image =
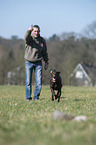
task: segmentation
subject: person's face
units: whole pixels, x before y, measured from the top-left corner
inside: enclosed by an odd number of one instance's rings
[[[37,27],[33,27],[33,31],[32,32],[34,37],[37,38],[38,37],[40,32],[38,28]]]

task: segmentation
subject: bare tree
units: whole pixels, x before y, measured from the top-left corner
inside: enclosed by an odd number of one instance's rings
[[[84,28],[83,33],[84,36],[89,38],[92,39],[96,39],[96,21],[92,22],[94,23],[88,25],[88,26]]]

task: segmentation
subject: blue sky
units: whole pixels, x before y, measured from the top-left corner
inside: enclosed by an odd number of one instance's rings
[[[12,35],[16,35],[20,38],[24,38],[24,36],[31,24],[37,24],[40,26],[41,30],[41,35],[44,37],[48,38],[52,36],[54,34],[60,35],[61,34],[64,32],[73,32],[80,33],[86,26],[90,24],[94,21],[96,21],[96,0],[47,0],[49,1],[43,0],[0,0],[0,36],[4,37],[5,38],[11,38]]]

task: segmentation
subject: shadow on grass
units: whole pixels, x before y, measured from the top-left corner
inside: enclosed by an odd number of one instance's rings
[[[77,102],[80,101],[84,101],[85,102],[87,100],[83,99],[75,99],[73,100]]]

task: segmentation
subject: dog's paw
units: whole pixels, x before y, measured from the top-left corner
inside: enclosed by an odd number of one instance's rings
[[[59,98],[58,96],[57,101],[60,102],[60,97]]]
[[[55,98],[51,97],[51,100],[54,101],[54,99]]]

